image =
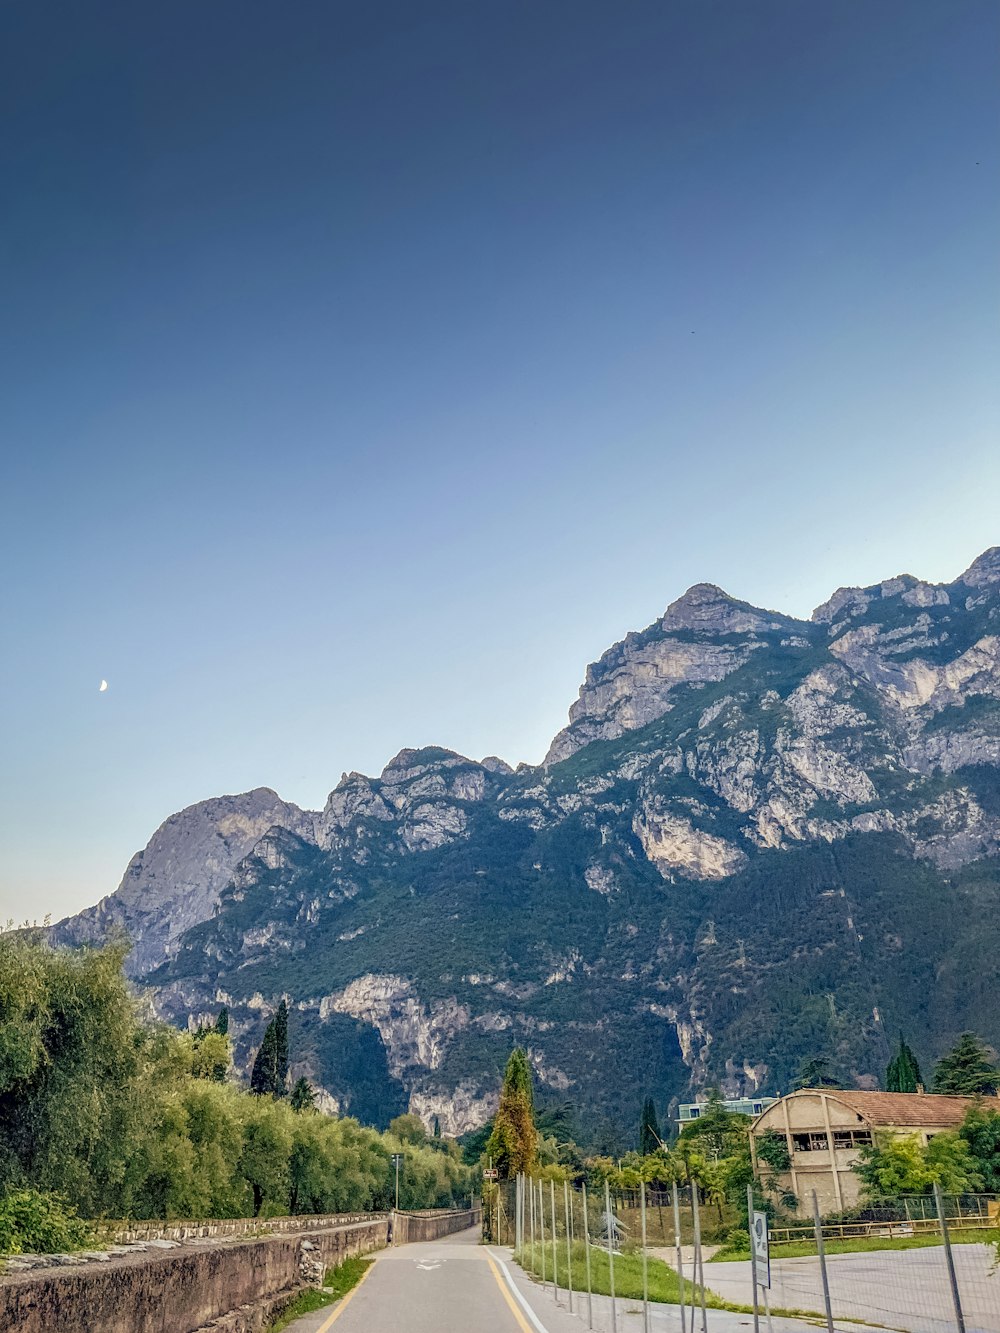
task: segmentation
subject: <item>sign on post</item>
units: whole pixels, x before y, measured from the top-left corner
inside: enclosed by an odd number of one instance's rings
[[[499,1172],[497,1168],[485,1168],[483,1172],[483,1180],[497,1180],[499,1176]]]
[[[751,1242],[756,1268],[757,1285],[770,1289],[769,1249],[768,1228],[767,1216],[764,1212],[754,1211],[752,1215],[751,1234]]]
[[[404,1162],[404,1154],[400,1153],[394,1153],[392,1156],[392,1163],[395,1168],[403,1167]]]

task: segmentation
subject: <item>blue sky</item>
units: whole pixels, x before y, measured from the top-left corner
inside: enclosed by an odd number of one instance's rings
[[[0,10],[0,410],[4,649],[0,663],[0,917],[61,916],[113,890],[129,857],[169,813],[202,797],[263,785],[317,807],[345,769],[377,772],[400,746],[431,743],[537,763],[575,695],[587,662],[698,580],[801,616],[837,587],[903,572],[950,580],[1000,535],[1000,315],[999,9],[993,0],[637,0],[633,3],[239,3],[77,6],[10,0]]]

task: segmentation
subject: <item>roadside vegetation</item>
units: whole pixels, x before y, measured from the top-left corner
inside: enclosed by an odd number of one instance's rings
[[[143,1018],[121,970],[126,944],[76,950],[50,948],[38,932],[0,932],[0,1253],[64,1251],[88,1245],[94,1220],[255,1217],[384,1209],[393,1202],[392,1152],[405,1154],[400,1176],[400,1205],[407,1208],[449,1206],[468,1197],[474,1179],[454,1141],[428,1135],[416,1117],[399,1117],[386,1133],[316,1111],[310,1086],[303,1079],[288,1093],[287,1011],[280,1005],[254,1063],[253,1093],[239,1087],[231,1073],[227,1012],[197,1033],[184,1033]]]
[[[346,1260],[338,1266],[327,1270],[322,1290],[313,1288],[301,1293],[279,1318],[269,1326],[267,1333],[280,1333],[297,1319],[332,1304],[343,1297],[358,1284],[374,1260],[367,1258],[353,1257]]]

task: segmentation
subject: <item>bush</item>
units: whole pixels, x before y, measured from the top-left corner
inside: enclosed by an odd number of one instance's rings
[[[61,1253],[86,1246],[89,1239],[89,1230],[72,1208],[57,1194],[39,1192],[32,1189],[22,1189],[0,1196],[0,1254],[18,1254],[27,1252],[50,1253]]]

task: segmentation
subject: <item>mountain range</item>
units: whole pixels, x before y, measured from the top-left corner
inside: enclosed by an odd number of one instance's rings
[[[649,1093],[664,1107],[713,1082],[733,1095],[786,1091],[803,1056],[822,1054],[845,1085],[876,1087],[899,1029],[928,1062],[966,1027],[1000,1040],[997,909],[1000,885],[1000,548],[991,548],[952,584],[931,584],[906,574],[866,588],[841,588],[806,621],[758,608],[706,583],[693,586],[644,631],[629,634],[589,667],[578,697],[541,765],[512,768],[495,756],[476,761],[442,748],[402,749],[378,777],[345,773],[320,812],[303,811],[266,788],[204,801],[170,817],[129,864],[119,888],[95,906],[52,927],[53,940],[74,945],[124,928],[134,945],[126,966],[160,1017],[193,1027],[228,1004],[237,1065],[245,1071],[267,1020],[283,996],[290,1003],[293,1074],[311,1078],[325,1106],[379,1124],[406,1108],[456,1134],[481,1124],[494,1109],[504,1059],[515,1042],[528,1048],[542,1099],[574,1103],[591,1142],[617,1143]]]

